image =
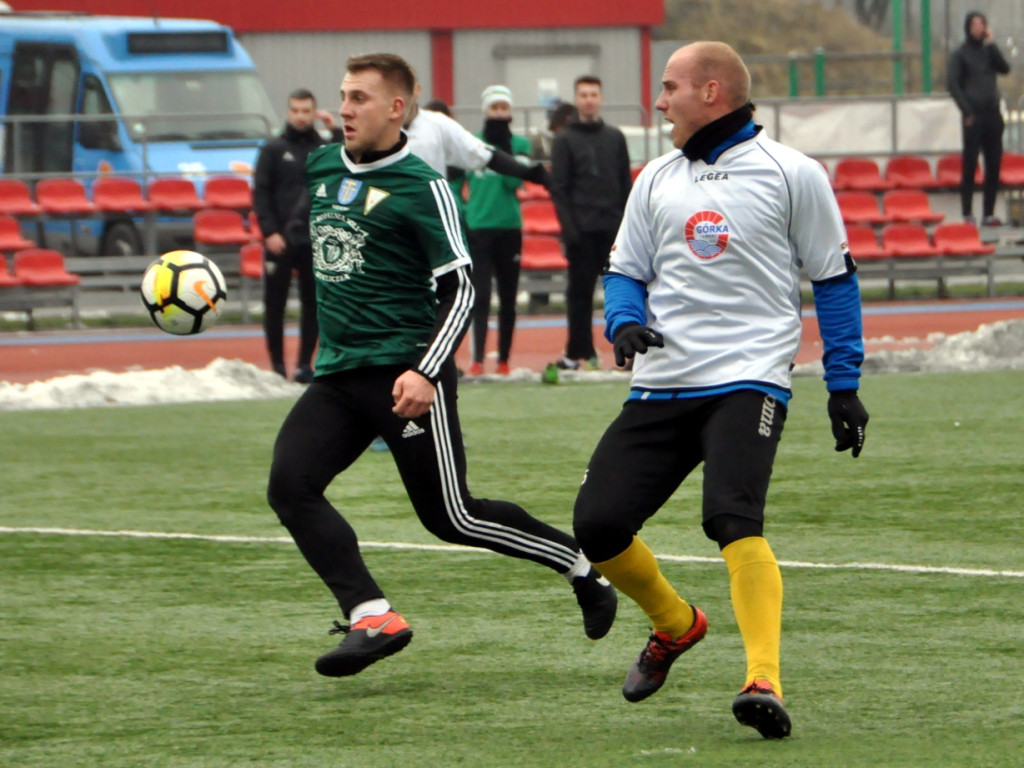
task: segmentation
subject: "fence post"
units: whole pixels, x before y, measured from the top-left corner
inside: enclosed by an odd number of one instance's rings
[[[903,5],[902,0],[892,0],[892,43],[894,56],[893,61],[893,93],[900,96],[903,92],[903,77],[902,44]]]
[[[815,95],[822,98],[825,94],[825,49],[820,47],[815,49],[814,59],[815,65]]]
[[[796,51],[790,51],[788,55],[789,98],[799,98],[799,82],[798,59],[798,55]]]
[[[921,25],[922,65],[922,92],[930,95],[932,91],[932,42],[931,19],[931,0],[921,0],[921,14],[922,18]]]

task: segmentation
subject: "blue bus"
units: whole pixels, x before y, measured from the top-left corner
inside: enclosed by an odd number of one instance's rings
[[[32,183],[42,178],[72,175],[88,187],[99,175],[130,176],[145,186],[155,177],[176,176],[192,179],[200,193],[206,176],[230,174],[250,177],[260,145],[277,127],[277,116],[252,61],[229,28],[208,20],[108,16],[52,12],[0,14],[0,172]],[[67,250],[72,244],[79,253],[140,254],[145,242],[142,218],[76,219],[74,234],[68,221],[45,221],[45,246]],[[185,222],[159,221],[155,240],[159,251],[188,246],[192,232]]]

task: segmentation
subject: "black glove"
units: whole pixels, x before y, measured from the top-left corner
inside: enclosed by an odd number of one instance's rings
[[[632,358],[637,354],[646,353],[650,347],[664,347],[664,339],[661,333],[635,322],[631,322],[622,324],[615,332],[613,342],[614,357],[616,365],[621,368],[625,366],[627,358]]]
[[[551,182],[550,175],[544,164],[537,163],[528,167],[527,171],[526,180],[541,185],[550,191]]]
[[[865,441],[865,429],[869,419],[869,415],[860,400],[856,390],[832,392],[828,398],[827,411],[831,421],[832,433],[836,440],[835,451],[844,451],[852,448],[852,456],[855,458],[859,456]]]

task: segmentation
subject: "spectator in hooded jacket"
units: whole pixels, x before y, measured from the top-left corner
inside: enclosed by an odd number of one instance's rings
[[[1000,109],[1000,94],[996,82],[996,74],[1007,74],[1011,68],[997,46],[985,15],[973,10],[966,15],[964,27],[966,40],[951,54],[948,69],[948,89],[962,114],[963,146],[961,188],[961,209],[966,222],[976,223],[972,213],[975,176],[979,152],[984,156],[983,206],[982,226],[1001,226],[1001,221],[994,215],[1003,147],[1002,140],[1004,122]]]

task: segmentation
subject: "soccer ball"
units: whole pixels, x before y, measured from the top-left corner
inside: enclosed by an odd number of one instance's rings
[[[177,250],[162,255],[147,267],[141,283],[141,299],[154,322],[161,330],[178,335],[197,334],[213,326],[218,320],[223,303],[226,299],[226,283],[218,266],[205,256],[191,251]]]

